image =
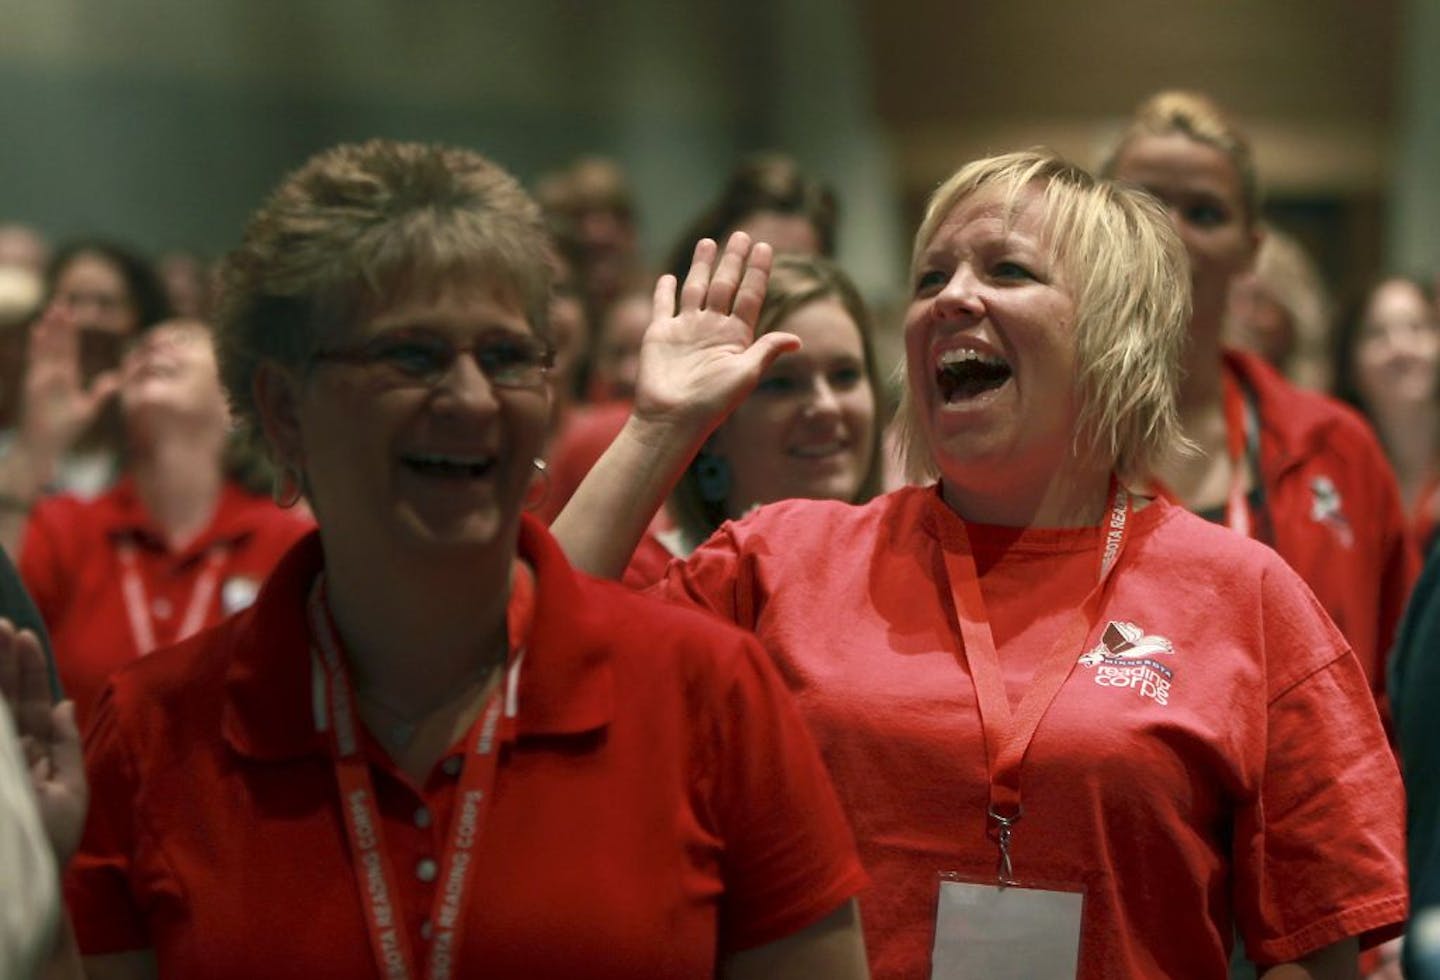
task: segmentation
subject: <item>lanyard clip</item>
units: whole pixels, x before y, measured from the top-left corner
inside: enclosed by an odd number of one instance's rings
[[[1018,884],[1014,878],[1010,847],[1014,825],[1019,822],[1024,810],[1017,805],[1015,812],[1009,816],[1002,815],[993,805],[988,808],[988,816],[994,823],[994,830],[998,853],[997,880],[999,886],[1004,887]]]

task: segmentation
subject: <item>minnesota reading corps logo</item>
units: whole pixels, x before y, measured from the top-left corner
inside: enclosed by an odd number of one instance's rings
[[[1107,625],[1099,644],[1079,658],[1079,664],[1095,670],[1094,680],[1097,685],[1118,688],[1128,688],[1162,706],[1168,703],[1174,679],[1174,670],[1157,658],[1174,656],[1174,648],[1169,639],[1158,635],[1148,635],[1132,622],[1111,621]]]

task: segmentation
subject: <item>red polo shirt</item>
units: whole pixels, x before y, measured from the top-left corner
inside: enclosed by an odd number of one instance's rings
[[[60,678],[67,695],[75,700],[81,725],[86,724],[105,681],[117,669],[154,649],[142,649],[137,641],[148,630],[158,648],[176,641],[193,603],[202,605],[196,614],[199,627],[212,625],[253,602],[262,582],[281,557],[313,524],[263,497],[226,483],[210,525],[184,549],[172,549],[141,503],[132,481],[127,478],[93,501],[62,494],[39,502],[26,525],[18,568],[50,632]],[[134,550],[133,572],[128,571],[121,552],[128,546]]]
[[[476,877],[455,975],[511,977],[690,977],[710,975],[723,952],[766,943],[802,929],[839,907],[864,884],[851,837],[812,743],[767,657],[752,637],[694,611],[675,608],[574,573],[539,522],[526,519],[520,551],[537,571],[535,627],[520,675],[516,737],[502,745],[492,807],[475,848]],[[329,740],[315,732],[306,594],[323,561],[316,537],[288,554],[253,608],[220,627],[117,673],[101,702],[85,748],[93,795],[85,840],[67,878],[68,898],[82,950],[91,955],[153,946],[163,975],[222,977],[364,977],[376,975],[343,822]],[[411,946],[422,956],[437,882],[433,867],[448,833],[462,739],[421,785],[413,785],[368,736],[364,744]]]

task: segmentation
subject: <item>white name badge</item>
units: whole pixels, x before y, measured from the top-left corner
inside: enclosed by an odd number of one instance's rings
[[[974,883],[941,876],[931,971],[931,980],[955,980],[975,978],[990,980],[1074,980],[1077,974],[1084,895],[1080,892]]]

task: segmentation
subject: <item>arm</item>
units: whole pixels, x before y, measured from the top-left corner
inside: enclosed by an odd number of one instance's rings
[[[802,931],[759,947],[738,952],[724,958],[720,965],[720,976],[725,980],[809,980],[814,977],[834,978],[838,980],[868,980],[869,974],[857,902],[852,898],[828,916]]]
[[[799,344],[793,335],[776,332],[755,339],[754,333],[769,276],[771,253],[767,245],[752,246],[746,234],[736,232],[717,261],[717,245],[708,239],[700,241],[676,306],[673,277],[662,276],[655,290],[652,322],[644,337],[634,414],[550,528],[575,566],[601,577],[618,578],[648,524],[703,441],[747,395],[773,358]]]
[[[1261,980],[1355,980],[1358,976],[1358,943],[1356,939],[1350,938],[1323,948],[1295,962],[1280,964],[1266,969],[1260,974]]]
[[[78,330],[72,317],[58,304],[53,304],[34,325],[27,350],[20,421],[16,441],[0,459],[0,544],[12,557],[17,555],[21,537],[30,508],[56,474],[59,463],[119,387],[118,372],[108,371],[98,375],[87,389],[82,385]]]

